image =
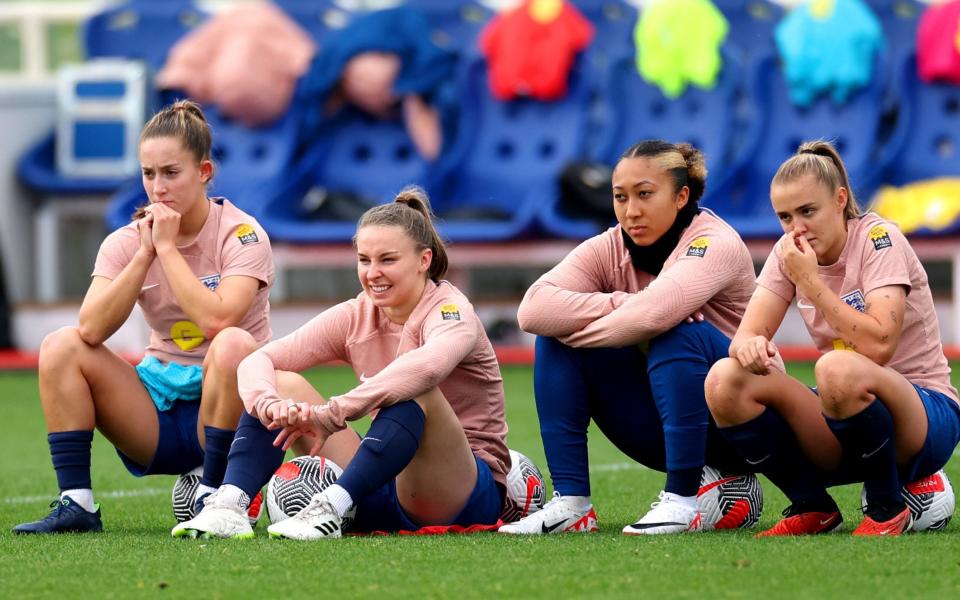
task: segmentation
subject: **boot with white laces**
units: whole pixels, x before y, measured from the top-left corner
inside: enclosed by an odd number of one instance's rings
[[[214,538],[226,538],[245,539],[254,538],[254,533],[246,511],[249,500],[246,494],[233,486],[223,486],[205,498],[203,509],[193,518],[176,525],[171,532],[174,537],[186,537],[207,539]]]
[[[623,533],[629,535],[646,535],[671,534],[697,531],[701,530],[701,516],[694,497],[692,505],[683,498],[672,493],[661,491],[659,495],[659,501],[652,503],[649,511],[635,523],[624,527]]]
[[[306,506],[296,514],[288,518],[268,526],[268,533],[271,538],[282,538],[311,541],[327,538],[342,538],[342,518],[323,492],[315,495]]]

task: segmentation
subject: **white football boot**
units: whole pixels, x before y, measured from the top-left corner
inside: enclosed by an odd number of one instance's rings
[[[623,533],[629,535],[646,535],[669,534],[698,531],[701,529],[701,515],[695,504],[692,508],[674,498],[672,494],[661,491],[659,495],[660,500],[651,504],[651,509],[635,523],[624,527]]]
[[[310,502],[300,511],[291,517],[270,525],[267,532],[271,538],[282,538],[311,541],[327,538],[342,538],[342,519],[323,492],[314,495]]]
[[[171,533],[174,537],[185,537],[209,539],[214,538],[224,538],[245,539],[254,538],[254,533],[247,512],[237,500],[224,493],[222,487],[205,498],[203,509],[193,518],[178,524],[173,529]]]
[[[501,533],[523,535],[553,534],[566,532],[589,533],[599,531],[597,516],[591,503],[585,508],[579,507],[570,499],[554,492],[553,498],[540,510],[518,521],[501,526],[498,531]]]

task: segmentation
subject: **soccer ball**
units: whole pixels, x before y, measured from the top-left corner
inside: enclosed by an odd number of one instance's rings
[[[952,486],[945,472],[941,470],[932,475],[906,485],[902,487],[902,495],[911,512],[913,519],[913,524],[910,530],[915,532],[940,530],[945,529],[952,517],[955,507],[955,498]],[[866,510],[866,496],[864,491],[861,495],[862,510]]]
[[[337,480],[343,471],[336,463],[324,457],[300,456],[282,464],[268,481],[266,500],[268,514],[272,523],[276,523],[296,514],[308,504],[314,495],[322,491]],[[341,526],[345,531],[353,519],[356,510],[353,506],[344,517]]]
[[[755,475],[727,475],[710,466],[705,466],[701,478],[701,486],[697,495],[698,508],[701,514],[701,530],[749,528],[757,524],[761,515],[763,504],[763,491],[759,481]]]
[[[203,466],[198,466],[189,472],[178,477],[172,489],[172,506],[175,519],[179,523],[189,520],[196,516],[194,510],[196,495],[202,476]],[[251,526],[255,527],[263,513],[263,495],[260,491],[251,502],[248,511],[248,516]]]
[[[174,516],[178,524],[194,517],[194,508],[196,493],[201,480],[202,466],[200,466],[187,473],[180,475],[177,479],[172,490],[172,504]]]
[[[511,468],[506,477],[506,497],[500,517],[504,522],[511,522],[516,521],[538,511],[544,507],[546,492],[542,474],[533,461],[518,451],[510,450]]]

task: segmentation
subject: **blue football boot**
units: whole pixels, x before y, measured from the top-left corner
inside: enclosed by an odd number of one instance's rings
[[[51,510],[50,514],[41,520],[37,521],[19,524],[12,529],[14,534],[32,534],[78,532],[102,532],[102,522],[99,504],[95,505],[95,513],[88,512],[71,498],[66,496],[61,499],[57,499],[50,503]]]

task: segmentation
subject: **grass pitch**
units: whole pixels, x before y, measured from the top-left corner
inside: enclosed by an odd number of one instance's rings
[[[254,541],[205,541],[172,539],[168,533],[174,523],[169,499],[174,477],[158,476],[138,480],[128,475],[110,445],[98,434],[94,440],[93,483],[105,524],[104,534],[16,537],[9,532],[14,523],[42,517],[57,488],[46,444],[34,373],[0,373],[0,408],[7,424],[0,442],[0,598],[58,597],[89,598],[166,597],[170,598],[341,597],[491,598],[496,597],[811,597],[960,597],[960,518],[942,532],[875,540],[854,539],[848,534],[859,520],[859,485],[834,489],[846,520],[842,532],[818,538],[753,540],[751,531],[648,538],[623,537],[619,530],[646,510],[662,486],[664,475],[634,466],[599,434],[590,435],[593,496],[601,524],[600,534],[521,538],[484,534],[432,537],[362,537],[311,544],[266,539],[264,520]],[[532,392],[532,369],[508,366],[505,370],[510,446],[527,454],[545,471]],[[352,387],[353,373],[341,368],[311,370],[310,378],[326,396]],[[774,487],[764,480],[765,508],[760,527],[772,526],[787,501]],[[946,468],[955,486],[960,484],[960,463],[956,459]],[[791,365],[791,372],[810,381],[811,365]]]

